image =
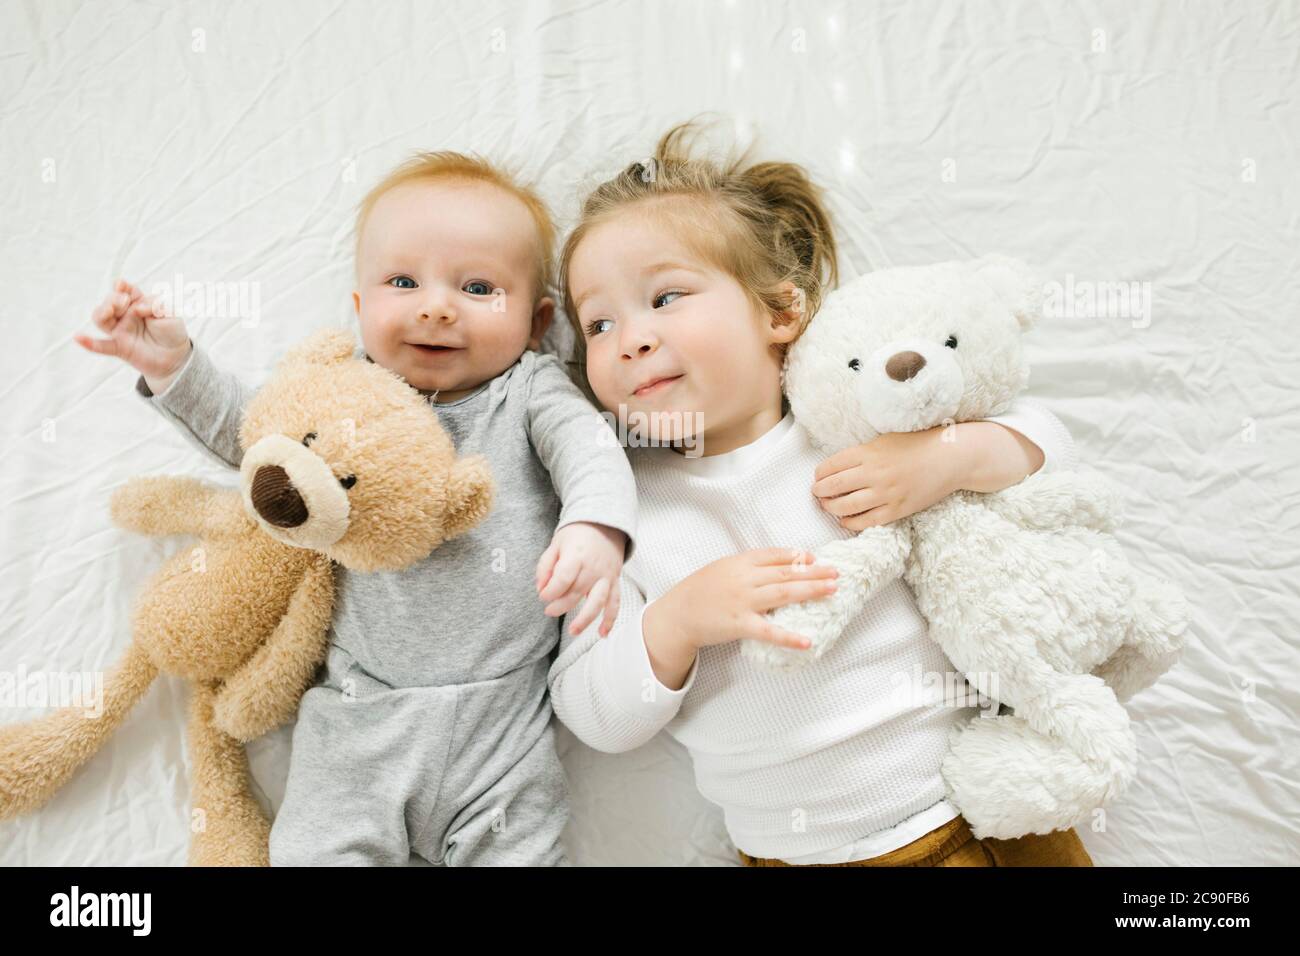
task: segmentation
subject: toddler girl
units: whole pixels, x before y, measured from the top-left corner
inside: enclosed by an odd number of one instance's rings
[[[976,708],[904,698],[895,692],[898,678],[951,670],[901,578],[888,584],[866,603],[826,655],[790,672],[768,669],[740,654],[740,638],[804,648],[806,639],[777,628],[764,613],[782,605],[827,597],[835,587],[835,570],[812,563],[817,546],[923,509],[956,489],[995,492],[1040,469],[1070,464],[1073,448],[1064,426],[1045,410],[1021,399],[999,417],[955,425],[956,441],[941,441],[939,431],[891,435],[821,460],[781,394],[781,359],[837,278],[832,225],[818,192],[799,167],[788,163],[719,164],[690,157],[687,123],[662,137],[651,162],[634,164],[592,192],[561,254],[561,288],[580,345],[577,379],[609,413],[642,423],[629,450],[638,494],[638,547],[621,576],[618,616],[607,638],[590,626],[574,637],[567,628],[549,678],[555,713],[588,745],[606,752],[631,750],[664,729],[688,748],[702,795],[722,807],[729,833],[747,865],[1092,865],[1073,830],[1006,841],[976,839],[946,796],[940,769],[951,727],[972,718]]]

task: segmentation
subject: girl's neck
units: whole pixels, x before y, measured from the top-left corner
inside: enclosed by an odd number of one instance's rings
[[[788,408],[783,397],[780,403],[766,406],[734,422],[695,436],[695,441],[700,450],[697,457],[706,457],[725,454],[750,444],[760,438],[781,422]],[[686,448],[676,445],[669,445],[671,450],[685,456]]]

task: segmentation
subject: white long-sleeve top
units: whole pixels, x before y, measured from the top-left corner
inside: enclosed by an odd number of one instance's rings
[[[564,621],[560,651],[548,675],[554,711],[582,742],[604,752],[631,751],[664,729],[684,745],[692,757],[697,785],[703,796],[721,807],[732,842],[747,854],[798,863],[833,862],[870,858],[907,844],[959,814],[946,797],[940,770],[950,728],[978,712],[943,700],[948,681],[924,681],[935,690],[933,699],[897,693],[900,675],[952,674],[955,670],[927,633],[926,624],[901,576],[869,599],[823,657],[797,670],[773,670],[742,656],[738,640],[701,649],[680,690],[669,689],[655,677],[644,641],[641,622],[647,606],[701,566],[742,551],[776,546],[809,549],[854,535],[821,509],[810,490],[817,465],[825,458],[790,413],[753,443],[724,454],[690,458],[665,447],[629,448],[638,494],[638,547],[622,571],[620,611],[610,635],[600,639],[598,620],[575,637]],[[995,420],[1030,438],[1044,452],[1043,470],[1074,467],[1074,445],[1064,425],[1041,405],[1022,397]]]

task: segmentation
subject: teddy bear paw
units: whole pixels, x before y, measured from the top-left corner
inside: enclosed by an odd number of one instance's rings
[[[762,640],[748,639],[742,643],[742,655],[770,667],[787,668],[803,666],[823,655],[839,635],[842,625],[837,616],[829,611],[824,601],[811,601],[785,605],[775,609],[766,615],[771,624],[783,630],[809,638],[810,646],[804,649],[785,646]]]

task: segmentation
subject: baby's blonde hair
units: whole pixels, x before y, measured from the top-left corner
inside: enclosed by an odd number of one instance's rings
[[[531,186],[524,184],[515,171],[474,154],[443,150],[418,152],[390,172],[366,194],[359,204],[356,219],[354,256],[358,261],[364,227],[378,199],[393,189],[410,182],[426,182],[447,179],[486,183],[504,190],[522,201],[535,221],[537,234],[537,284],[533,298],[534,303],[554,290],[554,260],[556,241],[556,229],[545,203]]]
[[[574,251],[589,231],[619,213],[634,211],[653,217],[701,259],[733,277],[755,303],[784,323],[789,309],[797,308],[799,337],[817,311],[826,292],[838,283],[837,253],[831,220],[820,191],[800,165],[784,162],[766,162],[746,166],[745,155],[724,162],[691,156],[690,132],[697,129],[696,119],[674,126],[661,137],[650,160],[635,162],[596,188],[584,200],[578,222],[565,241],[560,257],[559,278],[564,307],[576,339],[575,360],[569,363],[571,376],[595,402],[586,374],[586,338],[578,318],[569,283],[569,271]],[[780,287],[787,281],[795,283],[795,302]],[[773,348],[783,356],[788,345],[777,345]]]

